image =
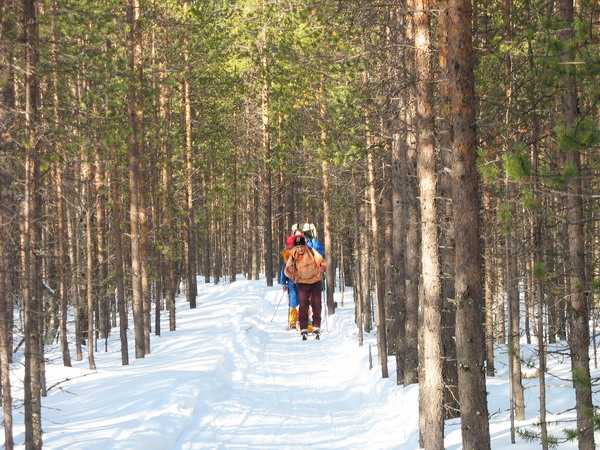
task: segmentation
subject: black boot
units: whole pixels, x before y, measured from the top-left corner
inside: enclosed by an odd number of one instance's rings
[[[301,330],[301,334],[303,342],[305,340],[307,340],[308,332],[307,330]]]

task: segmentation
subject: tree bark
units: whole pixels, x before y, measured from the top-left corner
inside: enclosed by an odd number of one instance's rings
[[[59,284],[58,289],[58,293],[60,310],[59,327],[61,348],[63,360],[63,364],[68,367],[72,366],[67,335],[67,309],[68,305],[67,300],[67,262],[66,237],[67,233],[66,214],[66,206],[64,190],[64,177],[63,164],[64,152],[61,143],[56,142],[55,150],[61,157],[59,162],[55,164],[54,170],[56,178],[57,232],[57,243],[58,263],[57,267]],[[56,44],[58,42],[56,18],[57,14],[57,1],[53,0],[51,5],[52,11],[51,19],[52,33],[52,39],[51,50],[53,66],[52,71],[53,103],[53,108],[54,122],[57,129],[60,129],[62,118],[60,114],[59,75],[58,74],[58,52]]]
[[[439,16],[440,24],[438,28],[439,56],[439,69],[441,77],[439,88],[440,103],[437,109],[439,117],[439,140],[441,169],[439,173],[439,190],[440,204],[439,208],[440,240],[441,291],[442,299],[442,341],[444,389],[444,406],[446,419],[458,417],[460,407],[458,399],[458,375],[456,359],[455,327],[456,319],[456,310],[454,304],[455,293],[454,288],[454,226],[452,214],[452,181],[449,170],[452,166],[452,137],[449,113],[450,106],[448,85],[447,46],[446,32],[448,27],[445,21],[449,16],[443,11]]]
[[[94,312],[95,308],[94,295],[94,285],[93,281],[94,273],[94,267],[93,252],[94,246],[92,226],[92,202],[91,189],[92,167],[90,162],[83,161],[83,191],[85,211],[86,237],[86,289],[87,311],[87,339],[88,361],[90,370],[96,370],[94,354],[95,337],[94,328]]]
[[[118,154],[117,146],[113,146],[112,151],[112,158],[113,156],[111,181],[110,185],[112,205],[112,230],[114,249],[114,263],[115,279],[117,291],[117,299],[119,318],[119,331],[121,347],[121,355],[122,365],[129,365],[128,339],[127,335],[128,323],[128,317],[127,302],[125,296],[125,287],[124,264],[121,224],[121,201],[119,193]]]
[[[583,221],[583,204],[581,174],[581,154],[572,145],[566,150],[565,166],[570,168],[576,173],[569,181],[567,186],[568,192],[566,203],[568,208],[568,264],[567,277],[571,309],[571,347],[573,374],[576,400],[578,440],[580,450],[591,450],[595,448],[594,429],[593,423],[594,409],[592,394],[592,383],[589,364],[589,346],[590,342],[589,323],[589,309],[586,286],[585,263],[585,241]],[[574,61],[573,49],[571,45],[563,55],[562,60],[566,67],[565,88],[562,93],[562,104],[566,132],[572,132],[578,124],[578,98],[576,82],[573,66],[567,66]],[[573,0],[559,0],[559,17],[564,21],[563,42],[570,42],[574,35],[574,17]]]
[[[484,300],[481,285],[481,266],[479,220],[478,176],[476,165],[476,140],[475,119],[476,103],[474,85],[472,34],[472,5],[470,0],[450,0],[448,11],[448,54],[453,142],[453,165],[452,170],[455,229],[462,231],[455,234],[455,254],[456,330],[459,398],[463,447],[468,450],[473,449],[490,449],[490,441],[484,361]]]
[[[143,99],[138,91],[142,73],[142,60],[140,6],[140,0],[124,0],[127,14],[127,22],[129,27],[127,37],[127,47],[129,76],[127,92],[128,118],[131,134],[128,145],[129,155],[130,220],[132,288],[133,311],[135,332],[135,358],[143,358],[147,353],[144,328],[144,303],[141,280],[143,260],[142,261],[139,188],[140,180],[140,156],[143,145]]]
[[[521,323],[519,294],[518,245],[517,240],[514,235],[517,217],[516,199],[518,195],[516,185],[506,176],[506,201],[510,209],[510,213],[513,223],[509,228],[506,235],[506,270],[505,283],[507,295],[508,319],[509,369],[511,380],[511,413],[519,420],[525,420],[524,390],[522,383],[520,349],[520,321]],[[506,85],[506,98],[507,106],[504,120],[504,124],[507,130],[503,148],[505,154],[511,153],[514,142],[512,130],[514,126],[511,116],[511,111],[513,83],[512,64],[511,56],[508,52],[504,57],[503,65]],[[511,24],[511,12],[512,0],[504,0],[503,7],[503,23],[506,39],[512,39]],[[511,422],[511,436],[514,428]]]
[[[380,235],[378,217],[378,203],[376,193],[375,163],[373,153],[374,142],[371,136],[371,132],[367,130],[367,145],[368,183],[369,181],[368,193],[370,208],[371,229],[373,246],[373,254],[375,269],[375,284],[377,331],[377,341],[379,360],[382,372],[382,378],[388,378],[388,373],[386,323],[384,293],[383,284],[382,263],[380,247]]]
[[[418,382],[418,335],[419,317],[418,313],[419,303],[420,253],[420,221],[416,178],[416,164],[417,156],[414,135],[410,132],[406,136],[407,140],[406,175],[406,184],[405,191],[408,221],[408,226],[406,238],[406,252],[405,256],[406,266],[406,307],[404,353],[404,387]],[[414,111],[408,110],[408,117],[406,121],[410,129],[414,124]]]
[[[187,255],[186,259],[187,263],[186,271],[187,277],[187,300],[191,309],[196,308],[197,285],[196,278],[197,269],[196,254],[196,238],[197,231],[196,227],[194,197],[194,170],[192,148],[192,119],[190,79],[191,73],[189,48],[189,42],[187,38],[184,41],[184,51],[185,71],[183,83],[183,99],[185,107],[185,145],[186,151],[185,155],[186,171],[186,197],[187,219],[187,243],[186,247],[187,251]],[[188,2],[184,2],[184,11],[188,14],[189,6]]]
[[[352,189],[354,201],[354,227],[354,258],[355,262],[354,267],[354,281],[353,286],[354,292],[355,314],[355,320],[358,330],[358,345],[362,347],[364,338],[363,309],[363,300],[362,300],[364,289],[362,285],[362,265],[363,261],[361,255],[362,242],[361,241],[361,200],[362,196],[358,193],[357,178],[355,171],[353,169],[352,176]]]
[[[421,263],[422,291],[420,296],[419,339],[419,379],[420,431],[423,447],[427,449],[444,449],[444,429],[441,324],[441,277],[439,248],[437,194],[437,160],[435,148],[433,107],[432,64],[429,11],[431,6],[428,0],[414,0],[415,65],[417,76],[416,94],[417,106],[417,171],[419,187],[421,225]]]
[[[267,286],[273,286],[274,271],[273,266],[274,251],[273,248],[273,242],[272,199],[272,170],[271,166],[272,162],[271,138],[269,108],[270,98],[270,91],[269,82],[266,75],[268,62],[266,51],[267,44],[265,40],[261,58],[261,62],[263,69],[264,77],[262,81],[261,100],[262,140],[262,149],[264,153],[263,201],[264,207],[264,228],[265,250],[265,267]]]
[[[4,444],[4,449],[11,450],[14,448],[13,426],[13,420],[12,409],[13,405],[10,378],[11,346],[9,336],[12,336],[12,322],[10,319],[10,312],[12,309],[8,288],[8,263],[9,259],[8,250],[8,229],[7,225],[8,221],[2,208],[0,210],[0,367],[1,387],[3,414]],[[0,205],[6,205],[5,190],[6,181],[3,168],[0,174]],[[0,17],[2,17],[3,10],[3,5],[0,5]]]
[[[484,247],[484,283],[485,309],[486,345],[486,376],[495,376],[494,351],[494,308],[493,295],[494,291],[493,274],[493,270],[492,239],[486,235],[483,237]],[[492,213],[490,201],[490,193],[484,190],[482,196],[483,208],[484,212],[483,217],[483,221],[485,225],[491,223],[491,219]],[[503,298],[498,298],[498,302],[503,301]]]
[[[333,249],[333,236],[331,222],[331,198],[330,175],[330,165],[324,154],[321,165],[322,171],[322,181],[323,189],[322,193],[323,205],[324,253],[328,270],[325,275],[326,279],[326,302],[327,312],[331,315],[335,314],[336,305],[334,300],[335,284],[335,274],[336,268]],[[320,138],[322,147],[326,149],[328,136],[326,121],[326,106],[321,103],[320,108],[321,132]]]
[[[42,337],[40,333],[41,313],[40,265],[39,238],[40,234],[39,211],[40,161],[39,138],[39,84],[38,71],[39,49],[38,14],[35,0],[23,0],[24,10],[25,66],[25,128],[27,142],[25,166],[25,186],[23,228],[24,271],[22,276],[23,282],[23,294],[25,314],[25,369],[24,382],[25,430],[26,450],[42,449],[41,399],[42,389]]]
[[[94,158],[94,165],[95,201],[94,206],[97,229],[97,274],[101,280],[97,288],[98,293],[97,295],[100,320],[98,326],[100,333],[100,337],[104,338],[106,345],[110,330],[110,300],[108,292],[109,273],[108,266],[108,249],[106,233],[107,223],[105,207],[107,200],[106,193],[107,189],[104,170],[101,158],[100,151],[96,151]]]

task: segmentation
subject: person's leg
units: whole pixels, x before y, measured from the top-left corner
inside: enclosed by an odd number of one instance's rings
[[[296,324],[298,320],[298,309],[299,303],[297,287],[296,283],[292,281],[288,281],[286,284],[288,289],[288,296],[289,312],[288,316],[289,322],[289,327],[292,328],[296,327]]]
[[[322,285],[321,281],[317,282],[317,283],[310,285],[310,302],[312,309],[313,313],[312,322],[314,328],[320,328],[321,324],[321,313],[322,309],[321,300],[321,289]]]
[[[299,303],[299,321],[301,330],[307,330],[308,324],[309,297],[311,285],[297,283],[297,287]]]
[[[299,304],[297,285],[297,284],[291,281],[287,283],[289,296],[289,306],[292,307],[297,308]]]

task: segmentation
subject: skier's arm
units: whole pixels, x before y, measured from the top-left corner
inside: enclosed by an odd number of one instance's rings
[[[313,255],[315,259],[315,263],[321,273],[323,273],[327,271],[327,266],[325,261],[321,254],[317,252],[316,251]]]
[[[292,256],[291,255],[287,262],[284,271],[285,275],[289,277],[290,279],[294,279],[294,276],[297,271],[297,269],[295,265],[295,263]]]

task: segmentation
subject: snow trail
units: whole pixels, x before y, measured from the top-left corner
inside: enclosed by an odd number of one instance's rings
[[[44,447],[48,449],[106,450],[239,449],[283,449],[304,446],[320,449],[406,449],[416,448],[417,425],[416,388],[401,389],[392,379],[381,380],[379,368],[368,369],[368,345],[358,347],[353,305],[345,293],[345,306],[323,323],[322,339],[303,341],[297,331],[284,329],[287,318],[287,297],[277,307],[281,294],[281,286],[267,287],[263,279],[216,285],[200,282],[196,309],[190,310],[182,297],[177,303],[177,332],[163,331],[162,336],[152,336],[151,354],[121,366],[118,333],[114,332],[109,341],[109,352],[96,352],[97,371],[88,371],[86,361],[75,362],[73,368],[62,367],[59,351],[48,354],[48,386],[60,381],[60,388],[52,389],[42,403],[47,406],[43,413]],[[16,443],[22,443],[25,431],[16,427]],[[365,341],[375,345],[374,333]],[[134,355],[132,334],[130,341],[130,355]]]

